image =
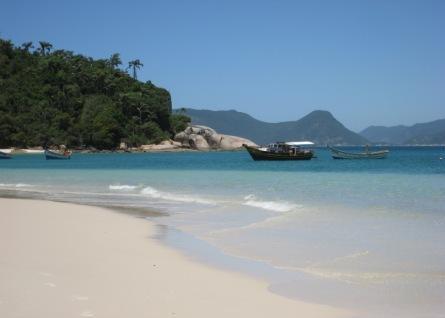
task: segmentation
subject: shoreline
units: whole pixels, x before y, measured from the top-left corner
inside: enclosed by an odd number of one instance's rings
[[[176,317],[269,317],[276,315],[283,317],[351,317],[351,313],[332,307],[293,300],[269,292],[267,283],[240,273],[217,269],[193,260],[156,239],[157,229],[153,222],[107,208],[41,200],[0,198],[0,205],[7,208],[0,211],[0,246],[3,252],[0,257],[0,316],[67,317]]]

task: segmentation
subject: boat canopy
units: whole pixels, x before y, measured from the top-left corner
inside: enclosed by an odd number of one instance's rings
[[[291,146],[305,146],[314,145],[314,143],[309,141],[293,141],[289,142],[285,142],[286,145]]]

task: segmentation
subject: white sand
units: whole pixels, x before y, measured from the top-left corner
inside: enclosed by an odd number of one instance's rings
[[[163,245],[152,237],[157,229],[150,222],[100,208],[33,200],[0,199],[0,317],[60,318],[77,317],[131,318],[142,317],[188,317],[192,318],[233,317],[351,317],[350,313],[330,307],[291,300],[268,292],[266,283],[237,273],[215,269],[191,260],[180,253]]]

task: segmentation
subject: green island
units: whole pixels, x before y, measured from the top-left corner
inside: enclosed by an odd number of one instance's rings
[[[115,53],[106,59],[96,59],[62,49],[56,49],[48,42],[42,41],[36,44],[27,42],[17,46],[9,40],[0,39],[0,147],[27,147],[65,145],[70,148],[116,149],[122,141],[131,147],[137,147],[143,144],[156,143],[172,137],[177,132],[184,130],[191,119],[180,113],[173,113],[170,93],[166,89],[158,87],[149,81],[144,83],[137,80],[137,71],[144,65],[137,59],[129,62],[127,70],[121,69],[122,63],[119,53]]]

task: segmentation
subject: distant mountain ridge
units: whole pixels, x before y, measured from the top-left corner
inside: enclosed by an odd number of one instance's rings
[[[390,127],[380,126],[371,126],[363,130],[360,135],[375,143],[398,144],[402,145],[427,144],[445,144],[445,118],[425,123],[421,123],[410,126],[399,125]]]
[[[348,129],[341,124],[329,111],[317,110],[310,113],[299,120],[275,123],[270,123],[258,120],[247,114],[233,110],[216,111],[210,110],[202,110],[186,108],[186,115],[190,117],[193,124],[209,126],[217,131],[225,134],[243,137],[251,140],[259,144],[265,144],[276,141],[303,140],[309,140],[319,145],[333,144],[352,145],[361,145],[367,143],[367,139]]]

